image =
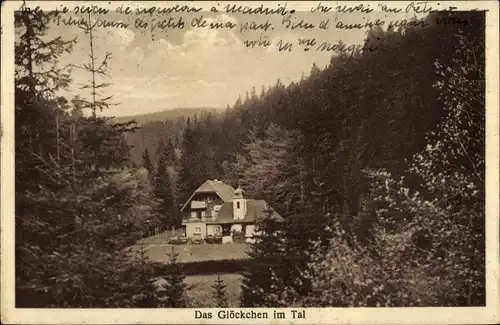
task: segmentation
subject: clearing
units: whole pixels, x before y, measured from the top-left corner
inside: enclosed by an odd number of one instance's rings
[[[169,231],[158,235],[145,238],[139,241],[132,249],[136,250],[143,247],[148,257],[154,262],[165,264],[168,260],[168,254],[172,252],[172,246],[178,254],[179,262],[183,264],[186,277],[186,282],[190,287],[188,294],[189,298],[192,299],[192,305],[199,308],[208,307],[214,307],[213,300],[213,290],[212,286],[219,273],[226,286],[226,290],[229,307],[239,307],[239,301],[241,293],[241,281],[242,277],[241,273],[246,269],[251,268],[251,261],[247,253],[248,245],[243,243],[223,244],[193,244],[175,245],[167,244],[168,239],[179,234]],[[159,279],[158,285],[164,280]]]
[[[246,250],[248,245],[235,243],[233,244],[186,244],[182,245],[160,244],[143,245],[147,255],[153,262],[165,263],[169,260],[167,254],[171,253],[173,247],[175,251],[179,254],[179,262],[184,263],[210,261],[234,260],[249,259]],[[139,245],[132,248],[138,249]]]

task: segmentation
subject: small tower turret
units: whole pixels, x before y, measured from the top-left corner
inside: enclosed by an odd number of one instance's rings
[[[233,219],[236,220],[241,220],[245,218],[247,210],[247,201],[244,197],[243,195],[244,191],[242,190],[240,186],[238,186],[238,187],[233,193]]]

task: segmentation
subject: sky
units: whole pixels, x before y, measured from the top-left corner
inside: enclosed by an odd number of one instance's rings
[[[110,108],[103,115],[124,116],[147,113],[169,109],[189,107],[225,108],[254,87],[259,94],[263,86],[268,87],[279,79],[285,84],[298,80],[309,73],[313,64],[321,68],[327,65],[333,52],[311,50],[306,52],[298,45],[297,40],[302,37],[315,37],[318,43],[325,41],[336,44],[340,39],[347,44],[364,44],[366,29],[356,29],[349,31],[332,28],[323,31],[318,28],[310,30],[296,29],[292,31],[284,27],[281,16],[229,14],[222,11],[215,14],[205,11],[194,14],[177,14],[157,16],[120,15],[115,13],[92,17],[110,21],[120,21],[130,24],[129,28],[113,28],[95,27],[94,33],[95,56],[102,58],[107,51],[113,53],[109,65],[110,79],[99,79],[112,84],[106,91],[106,95],[112,94],[119,105]],[[49,37],[62,35],[66,40],[77,36],[77,43],[72,52],[61,57],[59,65],[73,64],[80,65],[89,61],[88,36],[77,26],[67,26],[60,20],[58,25],[55,21],[49,31]],[[292,17],[292,22],[298,22],[303,19],[317,26],[321,20],[340,21],[347,23],[359,23],[385,16],[380,11],[364,16],[360,14],[318,13],[313,14],[309,11],[298,11]],[[76,94],[88,96],[88,91],[79,89],[79,84],[87,83],[92,75],[74,67],[72,75],[74,81],[69,90],[62,93],[71,97]],[[236,23],[235,29],[215,29],[191,27],[192,19],[201,16],[209,23],[214,21]],[[181,19],[186,23],[183,29],[168,28],[151,30],[153,23],[171,17],[175,21]],[[262,36],[271,42],[272,46],[249,49],[245,46],[244,39],[258,39]],[[240,30],[246,23],[264,24],[267,19],[273,26],[267,32]],[[280,39],[294,43],[292,52],[279,52],[275,44]],[[147,28],[134,28],[134,22],[138,17],[149,23]],[[70,11],[61,18],[67,19],[70,14],[75,20],[82,16]]]

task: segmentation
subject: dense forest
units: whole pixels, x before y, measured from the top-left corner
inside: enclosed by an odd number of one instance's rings
[[[151,263],[141,254],[131,259],[125,249],[153,228],[180,226],[179,206],[204,180],[217,178],[244,188],[248,196],[266,199],[286,220],[284,227],[268,221],[261,225],[263,235],[250,252],[257,264],[243,281],[242,306],[459,306],[484,304],[484,109],[484,12],[433,13],[424,19],[428,26],[385,30],[375,28],[367,32],[367,38],[377,45],[377,51],[334,55],[325,69],[314,66],[302,80],[286,85],[279,80],[270,89],[251,88],[223,111],[206,110],[143,123],[102,117],[114,98],[105,91],[107,84],[96,81],[104,74],[108,57],[92,59],[81,67],[92,77],[90,97],[57,98],[56,89],[70,85],[72,75],[56,68],[59,55],[71,49],[74,40],[55,39],[43,41],[52,13],[19,12],[16,16],[16,274],[17,306],[43,307],[127,307],[187,305],[181,274],[168,273],[165,290],[155,294]],[[456,15],[468,23],[440,25],[435,20],[442,15]],[[89,28],[89,51],[95,41]],[[82,113],[84,108],[93,112],[89,117]]]

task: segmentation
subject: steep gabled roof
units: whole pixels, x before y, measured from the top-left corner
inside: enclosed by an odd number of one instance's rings
[[[275,218],[279,221],[285,220],[273,209],[263,200],[257,200],[247,199],[247,212],[244,219],[238,220],[234,220],[233,215],[233,202],[227,202],[223,204],[220,210],[216,219],[213,223],[216,224],[239,223],[255,223],[263,218],[266,218],[268,215],[268,209],[272,210],[271,218]]]
[[[183,211],[195,194],[202,193],[215,193],[225,202],[232,201],[232,197],[235,190],[233,187],[221,181],[217,180],[208,180],[202,184],[198,189],[194,191],[190,198],[186,201],[181,210]]]

